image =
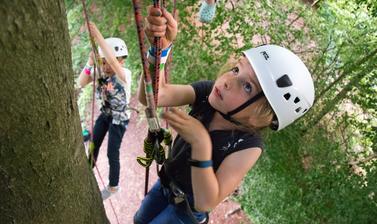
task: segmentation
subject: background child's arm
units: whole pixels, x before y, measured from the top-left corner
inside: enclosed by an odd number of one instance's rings
[[[93,52],[90,52],[89,56],[88,61],[85,66],[81,73],[80,74],[78,79],[78,83],[81,88],[85,87],[86,85],[92,81],[91,73],[90,73],[93,68],[94,63],[93,58],[94,58],[93,55],[94,55]]]
[[[94,23],[90,22],[89,21],[90,31],[93,37],[98,44],[101,48],[106,60],[106,61],[111,67],[116,74],[119,79],[126,83],[124,70],[118,61],[113,51],[106,43],[102,35]]]

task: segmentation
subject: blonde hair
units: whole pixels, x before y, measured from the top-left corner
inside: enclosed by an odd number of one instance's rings
[[[254,110],[247,119],[240,121],[242,123],[241,128],[244,129],[255,132],[264,128],[271,125],[272,122],[274,117],[274,112],[268,101],[266,97],[262,97],[255,102]],[[234,67],[235,67],[238,62],[238,60],[234,57],[230,57],[226,63],[221,67],[217,76],[218,77],[222,76],[225,72],[227,72],[233,68]]]

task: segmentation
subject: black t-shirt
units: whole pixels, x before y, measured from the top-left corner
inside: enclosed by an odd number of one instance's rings
[[[263,148],[262,138],[258,134],[235,130],[215,130],[209,132],[212,143],[212,158],[214,171],[216,172],[223,160],[232,153],[245,149],[255,147]],[[192,194],[191,169],[187,161],[191,156],[191,145],[186,142],[179,135],[175,138],[171,153],[171,158],[168,159],[163,166],[164,171],[168,173],[168,177],[172,178],[179,187],[186,193]],[[192,84],[194,89],[196,98],[191,110],[190,115],[201,121],[206,128],[207,128],[214,115],[215,111],[209,103],[208,101],[208,97],[213,87],[214,81],[200,81]]]

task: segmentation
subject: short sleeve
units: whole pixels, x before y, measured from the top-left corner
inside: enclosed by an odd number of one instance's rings
[[[214,83],[214,81],[199,81],[191,84],[192,88],[193,87],[195,94],[195,100],[192,106],[194,108],[203,103],[208,101],[208,97],[212,90]]]

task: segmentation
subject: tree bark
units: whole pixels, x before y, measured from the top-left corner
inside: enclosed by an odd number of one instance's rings
[[[64,1],[37,0],[27,1],[16,0],[10,1],[0,1],[0,45],[1,79],[0,100],[0,205],[1,223],[108,223],[97,184],[92,171],[89,167],[85,154],[77,105],[74,93],[74,78],[72,68],[70,44]]]

